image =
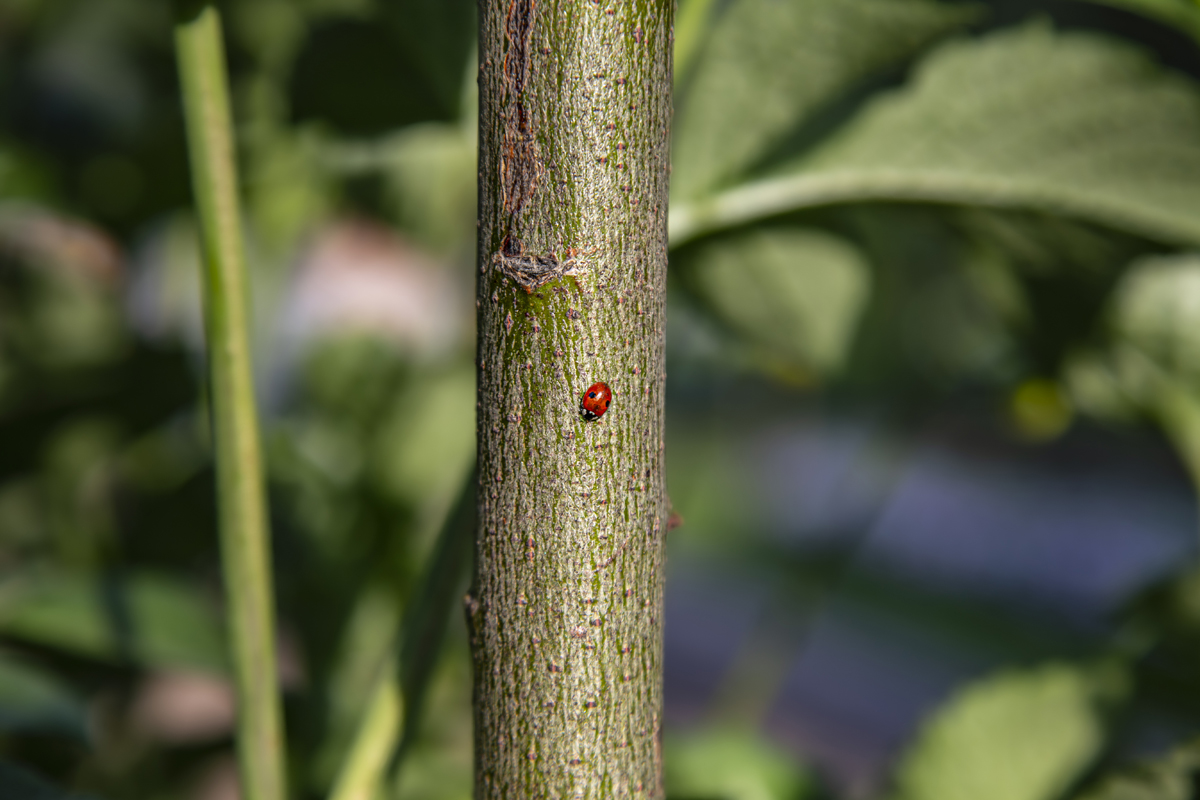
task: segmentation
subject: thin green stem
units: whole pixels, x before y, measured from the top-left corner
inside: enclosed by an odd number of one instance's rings
[[[854,169],[798,169],[781,175],[748,181],[727,190],[697,199],[671,201],[669,228],[672,247],[715,233],[775,216],[837,204],[876,202],[926,202],[1001,208],[1029,209],[1072,216],[1161,239],[1183,243],[1200,241],[1200,226],[1194,215],[1127,205],[1119,196],[1095,192],[1082,193],[1068,183],[1047,181],[1037,185],[1023,179],[961,171],[936,174],[919,170],[870,168]]]
[[[213,430],[216,459],[220,534],[232,651],[238,695],[238,743],[243,797],[247,800],[283,800],[286,793],[283,765],[285,760],[274,644],[273,594],[259,438],[247,329],[247,292],[225,62],[218,12],[210,4],[176,26],[176,49],[181,78],[195,200],[199,219],[203,254],[203,277]]]

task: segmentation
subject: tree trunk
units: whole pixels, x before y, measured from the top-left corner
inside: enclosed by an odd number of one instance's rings
[[[467,600],[475,667],[476,798],[661,797],[662,608],[667,504],[664,486],[663,389],[673,0],[482,0],[480,26],[480,119],[478,337],[479,522],[474,586]],[[579,411],[583,392],[599,380],[612,388],[613,404],[597,421],[586,422]]]

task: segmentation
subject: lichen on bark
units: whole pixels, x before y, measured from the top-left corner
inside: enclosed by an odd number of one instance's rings
[[[663,414],[667,204],[673,0],[482,0],[480,11],[480,124],[478,326],[479,523],[474,584],[466,599],[475,666],[476,798],[661,797],[662,607],[667,506],[664,482]],[[608,413],[591,424],[580,416],[580,395],[595,381],[606,381],[615,395]]]

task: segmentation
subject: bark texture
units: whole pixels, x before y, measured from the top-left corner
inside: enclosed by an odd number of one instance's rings
[[[673,0],[481,0],[478,348],[479,523],[474,587],[466,599],[475,662],[476,798],[661,797],[662,606],[667,505],[664,483],[663,408],[667,208]],[[597,380],[609,384],[615,398],[605,416],[589,424],[580,415],[580,395]]]

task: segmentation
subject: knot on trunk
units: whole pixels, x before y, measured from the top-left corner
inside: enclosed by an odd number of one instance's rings
[[[531,294],[535,288],[555,279],[574,273],[579,261],[573,255],[563,260],[559,259],[556,254],[545,255],[509,254],[498,252],[492,256],[492,265]]]

